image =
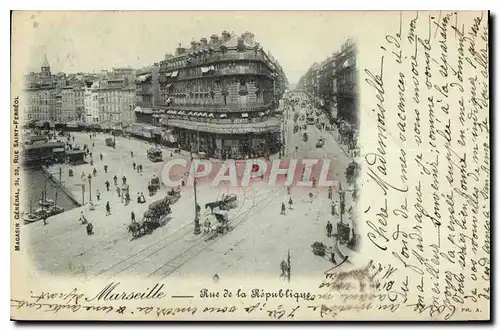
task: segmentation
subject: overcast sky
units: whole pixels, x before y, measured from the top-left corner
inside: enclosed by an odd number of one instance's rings
[[[246,31],[254,33],[257,41],[281,63],[290,82],[295,84],[313,63],[321,61],[338,49],[345,40],[352,35],[357,21],[353,16],[330,12],[199,12],[58,12],[26,13],[14,18],[14,30],[17,22],[19,34],[14,34],[29,48],[25,54],[28,68],[38,70],[45,53],[54,73],[61,71],[68,73],[81,72],[89,72],[126,66],[137,68],[163,60],[165,53],[173,53],[178,42],[187,47],[192,39],[197,40],[215,34],[220,35],[224,29],[239,35]]]

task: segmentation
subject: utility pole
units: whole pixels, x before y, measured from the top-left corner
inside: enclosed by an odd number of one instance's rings
[[[288,250],[288,256],[287,260],[288,268],[287,278],[289,283],[290,283],[291,273],[291,263],[290,250]]]
[[[198,210],[197,197],[197,189],[196,184],[197,186],[196,171],[197,169],[194,168],[194,163],[192,158],[191,160],[193,167],[193,171],[194,181],[193,185],[194,189],[194,206],[195,210],[194,229],[194,234],[197,235],[201,233],[199,218]]]
[[[89,185],[89,202],[92,201],[92,194],[91,196],[92,192],[91,185],[92,179],[92,175],[90,174],[88,175]]]
[[[340,204],[340,223],[343,223],[343,216],[345,208],[345,192],[343,191],[341,183],[339,183]]]

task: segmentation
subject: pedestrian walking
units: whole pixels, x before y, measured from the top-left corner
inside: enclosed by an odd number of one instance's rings
[[[124,175],[122,178],[122,185],[126,185],[126,178]]]
[[[291,193],[291,186],[287,186],[287,194],[290,195]]]
[[[327,237],[331,237],[332,235],[333,226],[332,225],[330,221],[328,221],[326,227],[327,233]]]
[[[121,191],[119,187],[117,185],[116,189],[119,199],[121,196]]]
[[[86,218],[85,218],[83,210],[81,211],[81,215],[79,219],[79,220],[81,223],[82,224],[86,224],[87,222]]]
[[[132,210],[131,215],[131,220],[133,224],[135,221],[135,214]]]
[[[105,184],[107,192],[108,191],[109,191],[110,184],[109,181],[106,180]]]
[[[292,198],[289,198],[288,205],[289,205],[289,209],[292,210],[293,210],[293,203]]]
[[[117,178],[116,173],[113,178],[115,186],[117,185]]]
[[[89,222],[86,227],[87,235],[91,235],[94,234],[93,229],[93,224]]]
[[[129,192],[126,192],[125,197],[125,205],[129,205],[127,204],[129,203],[131,199],[130,200],[130,196]]]
[[[103,155],[104,154],[100,153],[100,158],[101,162],[103,159]]]
[[[331,208],[331,212],[333,216],[337,216],[338,215],[337,210],[337,203],[334,201],[332,201]]]
[[[136,164],[137,163],[133,162],[133,170],[137,169],[136,168]]]
[[[97,175],[97,171],[95,167],[93,170],[93,176],[96,177]]]
[[[97,201],[100,201],[100,192],[98,189],[96,192]]]
[[[331,186],[329,186],[328,191],[328,199],[329,199],[331,200],[333,196],[333,187]]]
[[[335,257],[335,252],[334,254],[333,249],[331,246],[330,249],[332,249],[331,255],[330,257],[330,261],[334,264],[336,265],[337,263]]]
[[[45,213],[43,213],[43,224],[46,225],[47,225],[47,214]]]
[[[286,209],[285,204],[286,203],[282,202],[281,209],[281,215],[286,215]]]
[[[130,151],[131,158],[135,157],[134,156],[134,155],[133,151]]]
[[[312,192],[309,192],[310,203],[314,202],[313,201],[313,198],[314,196]]]
[[[106,165],[104,165],[104,170],[106,174],[108,170],[108,166]]]
[[[111,210],[110,206],[109,201],[107,201],[106,206],[106,216],[111,215]]]
[[[94,148],[95,147],[95,143],[93,141],[92,143],[92,147]]]

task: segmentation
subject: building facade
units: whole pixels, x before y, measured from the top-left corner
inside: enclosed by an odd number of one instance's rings
[[[109,77],[101,80],[96,88],[97,100],[96,106],[98,110],[98,122],[122,123],[123,124],[135,122],[134,110],[135,106],[135,87],[130,81],[123,76],[119,76],[117,77]]]
[[[210,156],[224,158],[240,158],[251,157],[256,154],[277,152],[280,147],[280,131],[279,120],[274,114],[288,83],[282,69],[276,60],[269,56],[255,40],[252,33],[247,32],[240,36],[223,31],[221,36],[211,35],[209,39],[203,38],[198,42],[193,40],[189,48],[178,46],[175,55],[167,55],[159,65],[159,102],[155,105],[156,111],[145,111],[137,108],[137,118],[145,119],[150,112],[153,118],[157,114],[162,125],[171,128],[181,148],[205,152]]]
[[[50,66],[46,57],[44,57],[40,72],[32,72],[25,76],[25,87],[24,91],[25,95],[23,106],[24,121],[61,121],[62,113],[56,104],[56,95],[61,92],[57,92],[58,89],[56,76],[51,74]]]
[[[320,64],[317,63],[313,64],[306,74],[300,78],[297,89],[306,91],[319,106],[329,111],[332,117],[356,127],[359,123],[357,105],[358,92],[356,60],[356,48],[354,42],[349,39],[342,45],[340,50],[335,53]]]

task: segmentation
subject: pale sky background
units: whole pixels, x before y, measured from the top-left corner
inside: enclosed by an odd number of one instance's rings
[[[296,83],[314,62],[320,62],[337,50],[348,37],[352,36],[356,23],[363,15],[346,15],[340,12],[299,12],[285,11],[263,12],[181,12],[23,12],[14,17],[13,27],[15,38],[14,43],[21,41],[25,47],[23,52],[26,69],[39,70],[44,54],[46,54],[53,73],[63,71],[67,73],[98,71],[115,67],[127,67],[139,68],[163,60],[165,53],[173,53],[179,42],[188,47],[193,39],[198,41],[203,37],[209,38],[211,34],[220,35],[223,30],[234,31],[238,36],[247,30],[255,34],[255,39],[279,61],[284,69],[291,84]]]

